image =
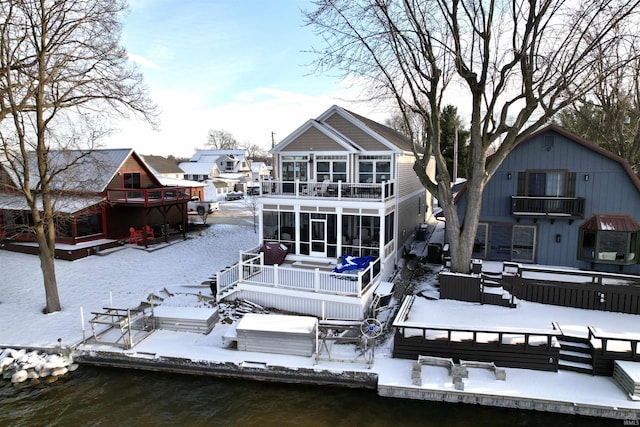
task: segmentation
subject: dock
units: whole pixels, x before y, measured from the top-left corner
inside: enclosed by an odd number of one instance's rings
[[[392,358],[385,346],[379,345],[372,364],[358,357],[351,346],[334,347],[332,359],[243,351],[223,346],[224,336],[232,326],[218,323],[209,334],[157,330],[130,350],[93,343],[81,344],[74,352],[74,360],[82,364],[205,376],[311,385],[321,385],[376,390],[377,394],[384,397],[455,403],[467,403],[496,407],[522,409],[624,420],[640,420],[640,402],[630,399],[627,392],[612,378],[571,372],[546,372],[524,369],[504,368],[505,380],[499,380],[491,370],[470,364],[468,368],[468,377],[463,379],[463,390],[457,389],[450,369],[445,366],[422,365],[419,385],[412,376],[415,361]]]

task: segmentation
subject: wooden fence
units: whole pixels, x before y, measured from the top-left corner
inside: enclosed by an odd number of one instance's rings
[[[501,278],[497,278],[503,288],[517,298],[528,301],[560,306],[633,314],[640,314],[640,277],[620,274],[574,270],[546,269],[542,267],[517,265],[517,270],[512,274],[503,274]],[[444,299],[452,299],[471,302],[481,302],[481,275],[463,275],[444,272],[440,274],[440,297]],[[514,267],[505,263],[505,269]]]

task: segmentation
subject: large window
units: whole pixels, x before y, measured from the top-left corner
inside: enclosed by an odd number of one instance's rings
[[[372,216],[344,215],[342,218],[342,230],[343,234],[342,238],[343,248],[344,252],[354,256],[370,255],[375,257],[379,257],[380,222],[380,218]]]
[[[128,172],[123,174],[123,188],[137,189],[141,188],[141,174],[138,172]]]
[[[392,212],[385,216],[385,245],[392,241],[394,238],[395,232],[394,234],[395,222],[395,214],[396,213]]]
[[[265,240],[276,240],[288,242],[294,242],[296,235],[295,216],[295,212],[283,212],[265,211],[263,214],[263,234]]]
[[[587,261],[605,264],[634,264],[638,262],[638,257],[640,225],[632,218],[627,215],[593,215],[584,222],[580,227],[578,258]]]
[[[284,156],[282,162],[282,181],[290,181],[292,182],[297,180],[304,181],[308,181],[308,173],[307,169],[309,160],[307,156]]]
[[[318,156],[316,160],[316,180],[320,182],[328,180],[334,182],[340,181],[345,182],[347,179],[347,164],[345,156]]]
[[[539,197],[546,196],[559,197],[565,195],[565,191],[566,173],[563,171],[545,171],[543,172],[529,172],[527,182],[527,196]]]
[[[486,258],[487,238],[487,234],[488,226],[484,223],[480,223],[478,226],[472,252],[472,256],[475,258]]]
[[[359,182],[364,183],[380,183],[391,180],[391,162],[389,156],[361,156],[359,163]]]
[[[507,261],[534,262],[535,258],[536,238],[536,226],[532,225],[495,224],[479,223],[473,247],[472,257],[477,258],[482,258],[494,260]]]
[[[532,262],[534,261],[534,252],[536,236],[536,227],[527,225],[513,225],[512,246],[512,256],[511,260],[515,261]]]
[[[83,215],[76,219],[76,237],[90,236],[93,235],[100,234],[103,232],[102,225],[102,212],[90,213],[92,214]]]

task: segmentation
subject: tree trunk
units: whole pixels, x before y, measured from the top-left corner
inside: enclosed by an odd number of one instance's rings
[[[53,251],[46,242],[39,243],[44,240],[44,230],[42,228],[36,229],[36,233],[40,234],[37,238],[39,245],[39,256],[41,268],[43,276],[45,290],[46,304],[45,313],[49,313],[61,311],[61,306],[58,292],[54,261],[55,257],[55,246]]]

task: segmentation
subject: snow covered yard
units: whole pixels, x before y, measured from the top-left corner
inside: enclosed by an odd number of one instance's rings
[[[164,288],[179,285],[191,285],[209,295],[209,287],[199,287],[201,283],[220,269],[237,261],[240,251],[257,245],[257,234],[249,227],[214,224],[203,231],[202,235],[190,235],[187,240],[177,241],[168,247],[152,252],[131,246],[104,256],[92,256],[75,261],[56,261],[56,271],[62,311],[46,315],[41,314],[45,304],[44,286],[37,256],[1,251],[0,302],[0,348],[12,346],[56,346],[60,337],[64,346],[74,345],[82,339],[81,312],[82,306],[86,328],[92,311],[100,310],[104,307],[134,308],[150,294]]]

